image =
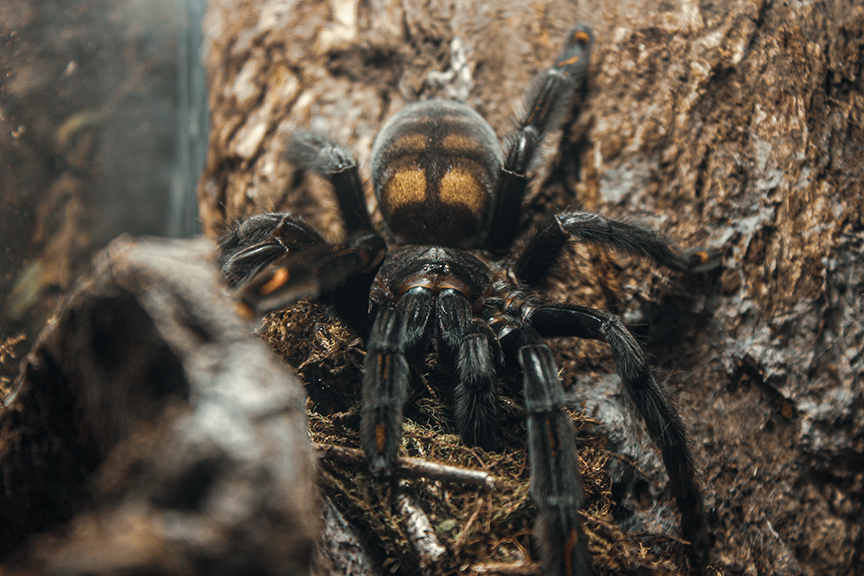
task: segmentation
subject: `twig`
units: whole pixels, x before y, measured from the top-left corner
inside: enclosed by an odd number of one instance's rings
[[[406,533],[413,546],[420,557],[420,563],[423,568],[430,568],[435,566],[446,553],[446,549],[439,541],[428,517],[409,489],[407,484],[402,481],[399,489],[394,496],[396,506],[402,518],[402,523]]]
[[[403,476],[425,478],[453,483],[459,483],[483,488],[494,489],[502,483],[501,479],[496,478],[488,472],[453,466],[416,458],[399,458],[398,463],[398,472]],[[334,461],[352,464],[366,464],[366,457],[362,450],[327,444],[315,443],[314,446],[321,458]]]
[[[484,503],[483,498],[479,498],[474,510],[468,520],[455,542],[453,546],[454,550],[459,550],[467,539],[468,532],[473,524],[476,520]]]
[[[539,563],[527,562],[505,564],[501,563],[475,564],[469,569],[476,574],[484,574],[506,576],[538,576],[541,572],[541,567]]]
[[[361,543],[353,527],[349,524],[327,496],[322,496],[321,507],[324,518],[323,531],[320,537],[319,544],[320,553],[330,560],[340,573],[358,576],[376,576],[380,574],[374,563]]]

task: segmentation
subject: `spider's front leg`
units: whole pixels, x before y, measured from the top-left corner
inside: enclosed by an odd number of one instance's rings
[[[410,378],[408,359],[416,355],[422,348],[426,340],[427,327],[434,304],[434,297],[430,290],[422,288],[412,288],[400,297],[397,305],[388,302],[377,309],[368,340],[362,389],[363,407],[360,430],[361,444],[367,457],[370,469],[374,474],[388,474],[395,468],[402,433],[403,411]]]
[[[258,275],[263,269],[288,253],[295,253],[311,247],[326,245],[326,241],[311,227],[295,216],[289,214],[265,213],[250,217],[224,235],[219,239],[220,255],[218,262],[219,267],[230,286],[236,287],[247,283]]]
[[[558,375],[552,352],[536,331],[526,324],[506,326],[500,333],[501,343],[509,361],[516,361],[522,370],[525,403],[527,414],[528,446],[531,476],[530,494],[539,512],[535,525],[536,540],[547,576],[587,576],[593,573],[590,554],[579,516],[584,503],[584,494],[572,421],[564,406],[564,391]]]
[[[368,350],[364,367],[363,396],[363,413],[361,421],[361,442],[373,473],[386,473],[392,470],[396,462],[401,437],[402,413],[410,377],[408,363],[420,356],[431,333],[438,333],[443,362],[454,368],[458,376],[456,419],[460,434],[469,445],[490,446],[493,442],[495,421],[497,368],[501,361],[496,339],[486,324],[472,317],[471,305],[465,295],[455,289],[445,288],[438,291],[426,287],[418,286],[405,291],[396,304],[384,304],[378,308],[368,340]],[[433,318],[437,320],[437,326],[430,325]]]
[[[288,158],[300,168],[320,175],[331,181],[345,228],[345,240],[331,245],[313,228],[294,215],[271,213],[252,216],[220,239],[220,268],[231,286],[236,288],[242,311],[248,315],[265,313],[285,306],[301,298],[313,298],[333,292],[351,278],[366,273],[371,274],[383,259],[386,249],[384,241],[375,231],[371,223],[356,162],[346,150],[314,132],[299,131],[292,135],[288,145]]]
[[[497,369],[504,363],[497,339],[487,323],[473,317],[471,305],[463,293],[453,289],[444,289],[438,295],[438,314],[442,360],[455,369],[458,379],[458,383],[455,391],[456,407],[455,419],[460,436],[466,444],[487,449],[494,448],[497,410]]]
[[[630,332],[616,316],[602,311],[577,305],[547,304],[532,309],[526,319],[543,337],[556,337],[573,336],[607,342],[611,348],[618,373],[628,394],[634,402],[653,440],[660,450],[681,515],[682,534],[690,540],[696,538],[701,527],[703,507],[701,492],[696,481],[693,460],[688,444],[685,426],[668,393],[656,380],[641,348]]]
[[[386,250],[383,239],[373,233],[355,233],[342,243],[333,245],[328,243],[313,229],[295,216],[288,214],[264,214],[251,217],[220,240],[221,254],[219,264],[223,274],[235,291],[244,315],[263,314],[304,298],[314,298],[334,290],[343,284],[349,277],[374,268],[382,259]]]

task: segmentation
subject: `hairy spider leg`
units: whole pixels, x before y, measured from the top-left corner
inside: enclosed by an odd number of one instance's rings
[[[647,228],[606,218],[597,214],[585,212],[570,212],[557,215],[531,239],[514,266],[514,272],[517,278],[532,286],[545,277],[560,255],[563,247],[570,239],[606,246],[639,256],[648,257],[673,270],[691,273],[707,271],[720,265],[720,252],[714,249],[699,248],[681,252],[664,236]]]
[[[406,398],[410,376],[406,366],[420,356],[433,329],[438,335],[442,362],[455,369],[458,375],[457,394],[457,427],[468,444],[486,446],[493,444],[497,396],[497,369],[501,362],[501,353],[491,329],[479,320],[473,318],[471,306],[465,295],[455,289],[445,288],[438,291],[424,287],[414,287],[400,297],[397,306],[385,305],[378,309],[370,336],[363,385],[364,412],[361,421],[361,441],[374,473],[390,472],[395,464],[402,431],[402,407]],[[438,326],[431,325],[433,317]]]
[[[221,255],[219,264],[230,285],[236,286],[243,314],[264,313],[287,305],[301,298],[313,298],[334,293],[347,283],[345,294],[367,291],[375,272],[386,252],[386,243],[373,229],[356,163],[347,151],[315,132],[299,131],[288,142],[288,157],[299,167],[328,178],[334,189],[346,233],[346,241],[333,245],[327,243],[321,235],[298,217],[290,214],[264,214],[251,217],[220,240]],[[350,297],[333,299],[338,310],[355,329],[362,329],[365,305]]]
[[[240,301],[255,312],[261,314],[284,307],[301,299],[315,298],[332,293],[341,287],[349,279],[376,265],[383,257],[386,247],[382,238],[374,233],[351,237],[349,242],[334,245],[326,244],[313,246],[294,252],[285,253],[259,272],[256,276],[239,287],[236,294]],[[371,277],[366,283],[371,283]]]
[[[518,128],[508,139],[508,151],[499,176],[499,193],[493,209],[490,229],[485,242],[486,249],[499,256],[505,253],[518,235],[518,226],[525,192],[530,179],[527,173],[547,132],[557,129],[573,98],[577,88],[582,85],[587,73],[593,41],[593,36],[589,26],[580,23],[569,32],[564,48],[556,61],[541,77],[529,93],[527,113],[519,122]]]
[[[376,312],[368,342],[362,389],[363,407],[360,429],[361,444],[368,459],[370,470],[375,474],[389,474],[394,468],[402,435],[403,407],[406,400],[410,376],[408,358],[417,355],[426,339],[427,328],[434,304],[434,296],[430,290],[423,288],[413,288],[400,297],[397,305],[388,304],[380,307]]]
[[[287,147],[287,156],[295,166],[328,179],[333,189],[345,229],[347,244],[361,246],[360,251],[368,256],[360,270],[346,271],[349,275],[330,292],[324,294],[324,301],[334,305],[338,315],[351,327],[362,334],[367,331],[368,300],[367,296],[377,268],[386,252],[386,245],[375,230],[370,217],[363,184],[356,161],[348,150],[321,134],[313,131],[299,130],[292,134]]]
[[[325,240],[311,227],[295,216],[271,213],[250,217],[218,241],[221,249],[218,265],[231,286],[236,286],[252,279],[267,266],[288,252],[295,252],[307,248],[326,244]]]
[[[493,333],[485,323],[472,317],[472,307],[465,295],[454,289],[443,289],[438,296],[438,315],[442,361],[456,370],[458,381],[455,392],[457,429],[466,444],[490,448],[494,445],[497,410],[497,368],[501,362],[501,352]]]
[[[688,444],[685,426],[668,393],[656,380],[639,344],[617,316],[598,310],[577,305],[561,304],[545,304],[532,309],[525,320],[545,337],[575,336],[580,338],[604,341],[610,346],[618,373],[627,392],[639,411],[654,442],[659,447],[682,518],[682,534],[688,538],[694,538],[702,525],[702,497],[695,476],[693,460]]]
[[[329,179],[335,192],[343,222],[347,233],[373,233],[374,230],[368,210],[357,163],[349,152],[319,133],[312,131],[300,130],[293,133],[288,143],[287,156],[295,166]]]
[[[584,503],[584,495],[572,420],[564,405],[564,392],[551,351],[535,329],[526,324],[518,323],[514,329],[501,336],[502,345],[509,361],[518,363],[522,371],[525,404],[527,415],[528,447],[531,477],[530,494],[539,512],[534,528],[537,544],[546,576],[588,576],[593,573],[590,555],[579,515]]]

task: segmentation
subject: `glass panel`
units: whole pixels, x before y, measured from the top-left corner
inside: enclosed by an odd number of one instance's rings
[[[199,232],[195,191],[207,147],[207,114],[200,27],[207,0],[3,0],[0,4],[0,249],[0,344],[21,333],[33,338],[94,252],[121,233],[186,236]],[[0,372],[8,375],[9,358],[0,347]],[[25,340],[12,348],[19,354],[28,346]]]

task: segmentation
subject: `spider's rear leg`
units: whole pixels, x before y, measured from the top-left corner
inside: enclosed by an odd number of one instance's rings
[[[557,129],[568,108],[573,104],[574,94],[583,83],[587,74],[593,38],[589,25],[579,24],[569,31],[565,45],[555,63],[538,78],[528,95],[526,114],[519,120],[518,128],[508,139],[509,144],[506,159],[500,171],[499,182],[500,193],[493,208],[492,223],[486,242],[486,248],[499,256],[507,251],[518,234],[518,224],[525,192],[530,179],[528,173],[546,134]]]
[[[528,444],[531,478],[530,494],[539,512],[534,529],[546,576],[587,576],[593,573],[590,553],[578,513],[584,505],[584,493],[571,417],[564,408],[564,392],[551,351],[535,330],[524,325],[502,335],[502,345],[509,358],[518,362],[522,369],[525,403],[527,414]]]
[[[514,268],[515,277],[530,285],[536,285],[556,262],[564,245],[571,239],[605,246],[639,256],[648,257],[673,270],[694,273],[706,271],[721,266],[721,252],[711,248],[698,248],[681,252],[664,236],[645,227],[617,221],[590,212],[570,212],[556,215],[552,222],[539,231],[530,241],[520,256]]]
[[[365,363],[362,394],[363,406],[360,430],[361,444],[366,454],[370,469],[374,474],[386,474],[393,470],[397,459],[402,433],[403,410],[410,378],[408,359],[418,353],[424,345],[428,322],[434,306],[434,296],[430,290],[423,288],[413,288],[400,297],[398,307],[391,304],[382,306],[377,310],[369,337]]]
[[[288,143],[287,154],[292,163],[299,167],[329,179],[336,195],[341,215],[347,232],[374,232],[368,211],[363,187],[356,162],[348,151],[331,141],[323,135],[312,131],[300,130],[293,133]]]
[[[688,445],[685,426],[668,393],[656,380],[641,348],[624,324],[614,315],[601,311],[576,305],[550,304],[535,308],[528,316],[527,321],[545,337],[575,336],[607,342],[611,348],[617,369],[625,388],[639,411],[654,442],[661,449],[663,460],[669,476],[671,487],[681,513],[681,526],[684,537],[690,539],[696,538],[702,524],[703,503],[701,493],[696,481],[693,460]]]

